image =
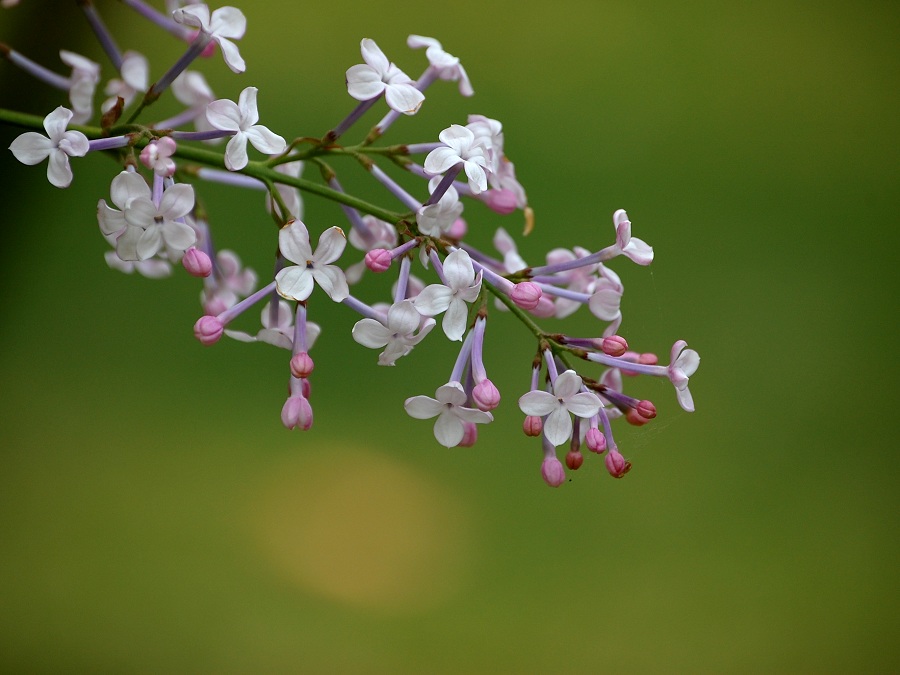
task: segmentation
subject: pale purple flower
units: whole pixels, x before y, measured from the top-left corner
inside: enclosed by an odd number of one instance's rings
[[[73,116],[71,122],[77,124],[81,124],[88,121],[93,115],[93,99],[96,87],[100,77],[100,66],[91,60],[73,52],[62,50],[59,53],[61,61],[72,68],[72,73],[69,79],[69,97],[72,104]]]
[[[559,374],[553,385],[553,393],[535,389],[523,395],[519,400],[519,406],[523,413],[540,417],[547,416],[543,426],[544,435],[555,446],[559,446],[571,437],[573,429],[570,413],[583,418],[589,418],[597,414],[603,403],[595,393],[581,391],[583,380],[572,369]]]
[[[125,107],[130,104],[138,92],[146,92],[149,84],[149,64],[145,56],[135,51],[131,50],[124,52],[120,71],[121,79],[116,78],[109,81],[105,89],[105,94],[110,97],[101,106],[101,111],[105,113],[115,105],[119,97],[123,98]]]
[[[438,203],[425,205],[418,209],[416,222],[420,232],[428,236],[439,237],[447,233],[462,213],[464,208],[459,199],[457,190],[450,185],[437,202]],[[429,192],[433,192],[440,182],[440,177],[434,177],[429,182]]]
[[[193,208],[195,201],[193,187],[186,184],[175,184],[165,190],[158,206],[152,201],[149,187],[145,184],[146,194],[129,199],[124,210],[124,217],[131,233],[137,228],[142,229],[134,245],[134,257],[122,257],[131,260],[145,260],[157,254],[164,248],[169,259],[179,259],[185,250],[196,242],[196,232],[183,221]],[[117,252],[122,252],[117,245]]]
[[[297,264],[282,269],[276,276],[276,287],[279,294],[288,299],[304,301],[311,295],[315,281],[336,302],[342,301],[350,294],[343,271],[336,266],[330,264],[339,258],[346,244],[346,237],[339,227],[331,227],[321,234],[315,253],[312,251],[308,231],[302,221],[292,220],[279,231],[279,246],[283,257]]]
[[[689,377],[695,373],[699,366],[700,358],[698,353],[692,349],[685,349],[687,342],[679,339],[672,347],[670,355],[670,364],[667,369],[667,373],[670,380],[675,387],[678,402],[685,411],[694,412],[694,405],[692,396],[688,388]]]
[[[467,74],[458,57],[453,56],[444,50],[440,42],[433,38],[411,34],[406,41],[410,48],[426,48],[426,57],[439,78],[446,81],[458,81],[459,93],[464,96],[472,96],[474,92]]]
[[[620,305],[624,289],[620,279],[616,273],[599,263],[598,268],[601,277],[593,285],[593,292],[588,302],[589,308],[595,316],[603,321],[611,322],[603,332],[604,337],[615,334],[622,322],[622,316]]]
[[[239,52],[238,47],[230,41],[242,38],[246,30],[246,18],[239,9],[232,7],[222,7],[213,11],[211,15],[208,6],[204,4],[193,4],[174,11],[171,16],[178,23],[199,29],[203,33],[209,36],[219,45],[226,63],[233,72],[238,73],[245,72],[245,63]]]
[[[224,331],[225,335],[242,342],[262,342],[286,349],[292,349],[294,333],[294,312],[287,302],[279,299],[273,310],[273,306],[271,302],[262,309],[261,316],[262,329],[254,335],[245,332],[227,329]],[[306,322],[307,349],[311,349],[321,330],[320,326],[312,322]]]
[[[463,126],[454,124],[440,133],[439,138],[444,145],[433,150],[427,155],[424,164],[424,168],[427,173],[433,175],[442,174],[459,163],[463,163],[463,169],[469,180],[469,186],[474,194],[479,194],[487,189],[487,176],[486,169],[489,169],[484,147],[478,142],[472,131]]]
[[[425,97],[414,85],[413,81],[401,70],[389,60],[373,40],[366,38],[361,41],[361,53],[365,63],[352,66],[346,72],[348,92],[355,99],[361,101],[369,100],[384,94],[387,105],[398,113],[413,115],[418,111]]]
[[[67,132],[66,128],[73,115],[72,111],[61,106],[46,116],[43,123],[47,136],[34,132],[27,132],[17,137],[9,147],[17,160],[27,165],[35,165],[49,158],[47,176],[50,183],[56,187],[63,188],[68,187],[71,183],[73,176],[68,157],[80,157],[86,155],[89,149],[88,139],[82,132],[71,130]]]
[[[245,167],[249,161],[246,148],[248,140],[258,151],[269,154],[283,153],[287,146],[284,138],[270,131],[267,127],[257,124],[259,117],[256,98],[258,90],[256,87],[247,87],[241,92],[238,104],[226,99],[217,100],[208,105],[206,115],[211,125],[216,129],[236,132],[226,146],[225,159],[226,168],[234,172]]]
[[[482,272],[475,273],[471,259],[467,252],[459,248],[450,253],[443,262],[443,270],[446,284],[433,284],[426,287],[415,299],[415,306],[419,313],[425,316],[434,316],[446,311],[442,321],[442,327],[449,340],[461,340],[465,332],[468,309],[467,305],[476,299],[481,290]]]
[[[428,318],[422,321],[422,317],[416,309],[411,300],[404,300],[391,306],[387,313],[386,323],[370,318],[363,318],[353,326],[352,335],[355,341],[368,348],[378,348],[385,347],[378,360],[379,365],[395,365],[396,360],[410,353],[417,344],[431,331],[435,324],[434,319]]]
[[[620,252],[634,262],[640,265],[649,265],[652,261],[654,256],[653,249],[642,240],[631,236],[631,225],[625,210],[619,209],[614,214],[614,223],[616,230],[616,245]]]
[[[464,439],[466,422],[475,424],[492,422],[493,418],[490,413],[464,406],[467,401],[467,396],[461,384],[453,380],[438,388],[434,398],[419,396],[408,398],[405,402],[404,407],[410,416],[417,419],[428,419],[437,417],[434,427],[434,435],[440,444],[449,448],[457,445]]]

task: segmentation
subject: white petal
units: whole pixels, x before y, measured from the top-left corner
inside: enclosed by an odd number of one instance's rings
[[[298,220],[294,220],[288,222],[279,232],[279,248],[283,256],[287,259],[301,266],[305,266],[313,257],[309,239],[308,230],[302,221]]]
[[[126,227],[125,231],[120,235],[116,241],[116,252],[119,258],[124,261],[137,261],[139,258],[137,251],[137,244],[143,232],[142,228],[134,227]]]
[[[692,396],[686,383],[682,388],[676,388],[676,394],[678,402],[683,409],[688,412],[694,412],[695,409]]]
[[[557,408],[549,414],[544,422],[543,429],[544,435],[554,446],[558,446],[566,442],[571,436],[573,427],[571,419],[567,410],[561,406],[557,406]]]
[[[229,6],[224,6],[213,11],[211,18],[208,22],[210,32],[218,36],[233,39],[239,39],[243,37],[246,31],[246,20],[245,16],[239,9]]]
[[[346,238],[341,228],[334,226],[329,228],[320,236],[316,250],[313,256],[316,262],[322,264],[328,264],[333,262],[340,257],[346,245]]]
[[[178,23],[194,27],[201,28],[208,32],[210,25],[210,16],[208,7],[204,4],[197,5],[190,5],[181,9],[175,10],[172,15],[173,19]]]
[[[426,396],[416,396],[407,399],[404,404],[405,409],[410,416],[417,419],[428,419],[440,414],[446,407],[436,400]]]
[[[474,280],[475,276],[474,268],[469,254],[464,249],[458,249],[451,252],[445,259],[443,265],[444,275],[447,281],[447,285],[454,290],[458,290],[471,286]]]
[[[163,243],[162,234],[162,227],[154,226],[143,231],[138,240],[136,249],[139,260],[145,260],[157,254],[162,247]]]
[[[439,443],[444,446],[449,448],[454,447],[460,443],[464,436],[465,428],[461,419],[450,410],[445,409],[440,415],[436,421],[434,427],[434,434]]]
[[[234,73],[243,73],[246,69],[245,61],[241,56],[238,47],[233,43],[226,39],[217,37],[216,40],[219,46],[226,64]]]
[[[280,270],[275,279],[277,291],[281,296],[291,300],[302,301],[307,300],[313,290],[314,284],[313,277],[309,270],[304,267],[298,266],[290,266]]]
[[[226,99],[219,99],[209,104],[206,108],[206,115],[207,119],[213,127],[217,129],[237,132],[241,130],[241,111],[237,104],[230,100]]]
[[[408,300],[404,300],[391,306],[388,313],[388,325],[392,331],[403,335],[407,335],[415,331],[419,326],[421,316],[414,306],[412,301]]]
[[[189,225],[171,220],[165,223],[162,228],[163,237],[167,246],[171,249],[178,251],[184,251],[196,243],[196,233]]]
[[[321,266],[317,265],[312,271],[312,275],[314,279],[333,301],[340,302],[347,298],[349,294],[349,289],[343,271],[338,267],[331,265],[327,265]]]
[[[67,126],[73,116],[73,112],[64,107],[60,106],[44,118],[43,125],[51,142],[57,143],[65,132]]]
[[[228,143],[226,148],[224,161],[227,169],[231,171],[236,171],[245,167],[248,163],[249,159],[247,153],[247,136],[242,132],[237,132]]]
[[[364,318],[357,322],[352,329],[352,336],[357,343],[369,348],[381,348],[389,343],[392,333],[382,323],[370,318]]]
[[[427,287],[415,298],[414,303],[415,307],[419,313],[425,316],[434,316],[443,312],[449,307],[452,296],[452,291],[448,288],[440,284],[432,284]]]
[[[259,120],[257,102],[258,88],[254,87],[247,87],[240,93],[238,104],[241,116],[241,129],[246,131],[253,125],[257,124]]]
[[[160,204],[159,212],[169,219],[174,220],[182,217],[188,214],[194,206],[195,200],[193,187],[188,184],[177,184],[171,186],[164,191]]]
[[[446,384],[439,387],[436,393],[436,399],[443,404],[450,404],[456,406],[461,406],[465,404],[467,397],[461,384],[456,381],[451,381]]]
[[[47,174],[49,182],[56,187],[65,188],[71,184],[73,177],[69,162],[69,158],[67,154],[61,150],[57,149],[50,152]]]
[[[460,299],[454,298],[450,303],[442,321],[442,327],[449,340],[460,341],[465,333],[468,314],[468,306]]]
[[[548,392],[540,390],[532,390],[521,396],[518,403],[521,411],[527,415],[539,416],[540,417],[547,415],[559,407],[559,403],[556,397]]]
[[[572,370],[567,370],[557,376],[553,386],[553,392],[555,397],[566,399],[577,393],[580,389],[583,383],[583,379]]]
[[[433,175],[441,174],[457,164],[462,160],[454,149],[447,147],[439,147],[432,151],[427,155],[423,166],[426,172]]]
[[[369,66],[364,64],[359,64],[352,67],[346,71],[346,77],[348,92],[353,98],[362,101],[368,100],[379,96],[385,89],[385,85],[382,81],[379,74]]]
[[[104,235],[112,235],[124,229],[126,225],[123,213],[118,210],[110,208],[102,198],[98,203],[98,220],[99,226]]]
[[[569,397],[566,401],[566,407],[570,412],[579,417],[585,418],[589,418],[597,414],[602,404],[599,398],[596,394],[588,392],[581,392]]]
[[[379,73],[386,73],[389,67],[390,63],[386,56],[374,41],[368,38],[361,39],[361,53],[363,58],[366,63]]]
[[[466,161],[464,165],[465,172],[469,180],[469,186],[474,194],[479,194],[487,189],[487,177],[483,168],[477,163],[473,161]]]
[[[87,138],[83,133],[76,131],[66,131],[60,140],[58,147],[71,157],[81,157],[87,154],[89,150],[89,142]]]
[[[123,210],[128,206],[131,200],[140,197],[150,200],[151,194],[150,188],[140,174],[134,172],[122,171],[112,180],[110,191],[112,200],[114,204]]]
[[[285,139],[271,131],[266,127],[262,125],[254,125],[245,132],[246,137],[255,148],[261,152],[268,154],[279,154],[285,151],[287,147]]]
[[[9,147],[16,159],[22,163],[28,165],[34,165],[39,163],[46,159],[55,148],[54,144],[46,137],[36,132],[27,132],[17,137]]]
[[[414,115],[420,108],[425,98],[423,94],[411,84],[402,84],[390,84],[385,89],[385,100],[389,107],[397,112],[407,115]]]

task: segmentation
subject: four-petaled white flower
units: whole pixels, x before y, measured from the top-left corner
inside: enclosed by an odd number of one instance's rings
[[[398,113],[413,115],[418,111],[425,97],[414,85],[413,81],[406,74],[390,61],[373,40],[366,38],[361,41],[361,53],[365,63],[352,66],[346,72],[348,92],[352,97],[360,101],[370,100],[384,93],[387,105]]]
[[[459,93],[464,96],[472,96],[474,92],[465,70],[461,64],[459,58],[445,52],[440,42],[433,38],[416,35],[410,35],[407,40],[408,46],[413,49],[425,47],[427,59],[439,78],[448,81],[459,81]]]
[[[543,431],[547,439],[555,446],[561,445],[572,436],[573,426],[569,413],[585,418],[589,418],[597,414],[603,403],[595,393],[580,391],[584,381],[572,370],[568,370],[558,375],[553,385],[553,394],[540,390],[533,390],[520,397],[519,406],[523,413],[540,417],[547,416],[543,426]]]
[[[277,291],[282,297],[298,301],[304,301],[311,295],[315,281],[336,302],[344,301],[350,293],[343,271],[336,266],[330,264],[340,257],[346,244],[345,235],[339,227],[331,227],[321,234],[316,251],[312,251],[307,227],[299,220],[290,220],[279,232],[279,245],[282,256],[296,264],[280,270],[275,278]]]
[[[686,341],[680,340],[673,344],[670,355],[670,364],[667,368],[667,373],[670,380],[675,387],[678,402],[685,411],[694,412],[694,407],[692,396],[688,388],[689,377],[695,373],[699,366],[700,358],[698,353],[692,349],[684,349],[687,345]]]
[[[591,312],[600,320],[611,322],[603,332],[603,336],[607,337],[616,333],[622,321],[622,315],[620,307],[621,299],[624,291],[624,287],[618,275],[603,265],[598,263],[597,268],[601,277],[592,285],[593,291],[588,303]]]
[[[291,349],[293,344],[294,328],[294,312],[286,301],[279,299],[277,304],[269,303],[264,307],[261,313],[261,321],[263,328],[255,335],[251,335],[245,332],[227,329],[223,332],[228,336],[241,342],[262,342],[286,349]],[[307,349],[311,349],[321,330],[320,326],[312,322],[306,322]]]
[[[171,16],[178,23],[196,28],[208,35],[219,45],[226,63],[233,72],[242,73],[245,69],[245,63],[239,52],[238,47],[229,40],[242,38],[246,30],[246,19],[244,15],[239,9],[232,7],[222,7],[213,11],[211,15],[208,6],[204,4],[194,4],[174,11]]]
[[[206,107],[215,100],[215,96],[202,74],[197,71],[186,70],[176,77],[171,86],[172,92],[177,100],[190,108],[193,113],[193,121],[197,131],[208,131],[214,129],[206,117]],[[204,142],[212,144],[219,142],[223,139],[210,139]]]
[[[89,151],[89,143],[87,137],[79,131],[67,131],[66,128],[73,115],[72,111],[61,106],[45,117],[43,124],[47,137],[35,132],[27,132],[17,137],[9,147],[17,160],[27,165],[34,165],[49,158],[47,176],[50,183],[56,187],[63,188],[68,187],[71,183],[73,176],[68,157],[82,157]]]
[[[631,225],[625,210],[619,209],[614,214],[614,223],[616,230],[616,244],[621,253],[639,265],[648,265],[652,262],[654,255],[652,247],[642,240],[631,236]]]
[[[469,254],[460,248],[450,253],[443,262],[443,272],[447,284],[433,284],[426,287],[415,299],[415,307],[423,316],[434,316],[445,311],[442,323],[443,330],[450,340],[461,340],[465,332],[468,309],[466,303],[471,303],[476,299],[481,289],[482,277],[481,270],[476,274]]]
[[[395,365],[396,360],[410,353],[417,344],[431,331],[435,324],[434,319],[429,318],[422,322],[422,317],[416,309],[411,300],[404,300],[391,306],[387,315],[386,324],[371,318],[363,318],[354,325],[352,332],[354,340],[365,347],[374,348],[387,347],[379,356],[378,365]]]
[[[435,149],[428,154],[424,163],[424,168],[426,172],[432,175],[442,174],[459,163],[463,163],[463,169],[469,180],[469,186],[474,194],[479,194],[487,189],[487,175],[485,170],[488,166],[484,147],[476,138],[472,131],[463,126],[454,124],[440,133],[439,138],[444,145]]]
[[[225,159],[226,168],[232,171],[240,170],[248,164],[247,147],[248,140],[258,151],[269,154],[283,153],[287,146],[284,138],[270,131],[267,127],[257,124],[259,118],[256,98],[258,90],[256,87],[247,87],[241,92],[238,104],[226,99],[215,100],[207,106],[206,115],[209,122],[216,129],[236,132],[226,146]]]
[[[417,225],[420,232],[429,236],[440,237],[447,233],[463,212],[464,207],[459,198],[457,190],[451,185],[436,203],[420,207],[417,212]],[[429,182],[429,192],[433,193],[441,181],[441,177],[435,176]]]
[[[466,422],[475,424],[492,422],[493,418],[490,413],[466,407],[467,396],[460,382],[451,381],[437,389],[434,399],[426,396],[415,396],[406,400],[404,406],[410,416],[417,419],[429,419],[436,416],[438,417],[434,425],[434,434],[439,443],[449,448],[457,445],[463,440]]]
[[[124,53],[120,69],[121,79],[115,78],[109,81],[105,88],[105,94],[110,97],[101,106],[101,111],[105,113],[115,105],[118,97],[122,97],[125,106],[129,105],[138,92],[146,92],[149,84],[149,64],[145,56],[135,51],[129,50]]]

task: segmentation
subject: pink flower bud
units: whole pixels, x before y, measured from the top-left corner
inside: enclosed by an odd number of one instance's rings
[[[597,427],[590,427],[586,433],[585,438],[585,442],[589,450],[599,454],[605,452],[607,445],[605,436]]]
[[[565,480],[565,471],[561,462],[555,457],[548,457],[543,460],[541,468],[541,473],[544,480],[549,487],[559,487]]]
[[[633,426],[642,426],[648,422],[649,420],[643,417],[638,413],[636,409],[628,409],[625,415],[626,420]]]
[[[490,189],[483,194],[483,199],[489,208],[499,214],[506,215],[515,211],[517,207],[517,200],[514,192],[507,189]]]
[[[485,378],[482,382],[478,383],[473,389],[472,393],[472,397],[478,408],[483,411],[489,411],[495,409],[499,404],[501,396],[498,390],[490,379]]]
[[[625,354],[628,348],[628,345],[625,339],[617,335],[606,337],[602,339],[601,350],[607,355],[615,357],[619,357]]]
[[[536,307],[530,311],[533,315],[542,318],[551,318],[555,316],[556,306],[550,298],[544,295],[542,295]]]
[[[576,470],[582,466],[584,459],[583,454],[579,451],[573,450],[568,452],[565,459],[566,461],[566,466],[571,470]]]
[[[457,445],[457,447],[471,447],[476,443],[478,435],[476,424],[471,422],[463,422],[464,430],[464,435],[462,440]]]
[[[467,224],[465,220],[461,218],[457,218],[447,232],[447,237],[454,239],[462,239],[467,234]]]
[[[208,277],[212,271],[212,262],[208,255],[202,251],[192,246],[186,250],[182,259],[182,263],[187,272],[195,277]]]
[[[380,249],[374,249],[366,253],[365,258],[366,267],[373,272],[380,273],[385,271],[390,268],[392,260],[391,252],[382,248]]]
[[[658,358],[656,354],[650,353],[641,353],[638,358],[638,363],[645,365],[658,365]]]
[[[614,478],[620,478],[630,470],[631,466],[617,450],[613,449],[607,455],[605,459],[605,464],[608,471]]]
[[[204,346],[209,346],[217,342],[222,336],[224,329],[224,324],[215,316],[206,315],[200,318],[194,325],[194,335]]]
[[[300,382],[301,382],[301,393],[304,398],[309,399],[311,398],[311,384],[309,380],[303,377]]]
[[[308,400],[303,396],[290,396],[286,401],[281,412],[281,417],[283,425],[288,429],[294,429],[307,430],[311,428],[313,421],[313,412]]]
[[[657,412],[654,404],[648,400],[640,400],[636,407],[636,410],[639,415],[647,420],[655,419]]]
[[[538,307],[543,294],[539,286],[532,282],[522,282],[515,285],[509,295],[510,298],[519,308],[530,311]]]
[[[526,416],[523,423],[523,429],[526,435],[532,437],[537,437],[541,435],[542,431],[542,419],[537,416]]]
[[[290,361],[290,367],[292,375],[297,378],[308,378],[314,368],[314,362],[308,354],[307,352],[299,352],[292,357]]]

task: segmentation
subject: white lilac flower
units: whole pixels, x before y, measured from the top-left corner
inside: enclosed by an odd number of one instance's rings
[[[100,65],[74,52],[62,50],[59,53],[61,61],[72,68],[72,73],[69,79],[69,96],[73,112],[72,123],[81,124],[90,120],[93,115],[93,99],[96,87],[100,77]]]
[[[558,375],[553,385],[553,393],[535,389],[523,395],[519,400],[519,406],[523,413],[539,417],[547,416],[543,425],[543,431],[547,439],[556,447],[564,443],[572,436],[573,426],[569,413],[584,418],[589,418],[597,414],[603,403],[595,393],[581,391],[583,380],[572,370],[568,370]]]
[[[396,112],[412,116],[418,111],[425,97],[414,85],[413,81],[401,70],[389,60],[373,40],[366,38],[361,41],[361,53],[365,63],[354,65],[346,71],[348,93],[357,100],[364,101],[372,99],[384,94],[387,105]]]
[[[193,187],[186,184],[175,184],[165,190],[158,206],[152,201],[149,188],[145,194],[128,200],[123,216],[133,232],[135,227],[143,229],[135,243],[134,253],[136,257],[122,258],[134,260],[145,260],[165,249],[169,259],[180,259],[186,249],[194,244],[197,238],[194,229],[183,221],[193,208],[195,201]]]
[[[254,335],[240,331],[225,329],[224,334],[234,339],[243,342],[262,342],[286,349],[292,349],[294,333],[294,312],[286,301],[279,299],[277,304],[273,306],[271,302],[264,307],[261,313],[261,323],[263,328]],[[311,349],[314,342],[321,332],[320,326],[311,322],[306,322],[307,349]]]
[[[464,208],[459,199],[457,190],[451,185],[440,198],[437,203],[425,205],[418,209],[416,222],[420,232],[428,236],[439,237],[447,233],[462,213]],[[440,177],[435,176],[429,182],[429,192],[433,193],[441,181]]]
[[[282,297],[298,301],[304,301],[309,297],[313,289],[314,282],[319,284],[332,300],[339,302],[348,297],[349,291],[343,271],[336,266],[330,264],[339,258],[346,244],[346,237],[339,227],[331,227],[321,234],[315,253],[312,251],[308,231],[302,221],[292,220],[279,231],[279,247],[283,257],[296,264],[280,270],[275,278],[277,291]]]
[[[680,340],[673,344],[670,355],[670,364],[667,369],[667,373],[670,380],[675,387],[678,402],[685,411],[694,412],[694,405],[692,396],[688,388],[689,377],[695,373],[699,366],[700,358],[698,353],[692,349],[684,349],[687,345],[686,341]]]
[[[404,406],[410,416],[417,419],[427,419],[437,417],[434,427],[434,435],[438,442],[449,448],[458,445],[463,439],[465,432],[465,423],[477,424],[490,422],[494,419],[490,413],[463,406],[467,401],[467,396],[460,382],[451,381],[437,389],[435,398],[420,395],[406,399]]]
[[[287,146],[284,138],[270,131],[267,127],[257,124],[259,117],[256,99],[258,90],[256,87],[247,87],[241,92],[238,104],[226,99],[220,99],[209,104],[206,111],[207,119],[215,129],[236,132],[226,146],[225,159],[226,168],[232,171],[240,170],[248,164],[247,147],[248,140],[258,151],[269,154],[283,153]]]
[[[395,365],[396,360],[410,353],[417,344],[431,331],[435,324],[434,319],[429,318],[424,321],[411,300],[404,300],[391,306],[387,313],[386,324],[371,318],[363,318],[353,326],[352,335],[355,341],[368,348],[387,347],[379,356],[379,365]]]
[[[504,157],[504,137],[501,123],[497,120],[481,115],[473,114],[468,116],[466,128],[472,132],[477,143],[485,149],[485,155],[488,161],[492,173],[499,169],[501,159]]]
[[[27,132],[17,137],[9,147],[17,160],[27,165],[35,165],[49,158],[47,173],[48,180],[53,185],[60,188],[68,187],[71,183],[73,176],[68,157],[80,157],[86,155],[89,149],[88,139],[82,132],[71,130],[67,132],[66,128],[73,115],[72,111],[61,106],[46,116],[43,123],[47,136],[34,132]]]
[[[171,89],[176,99],[189,108],[188,114],[191,115],[185,119],[184,115],[178,115],[175,119],[183,123],[192,119],[197,131],[209,131],[214,129],[206,117],[206,107],[215,100],[215,96],[201,72],[188,70],[183,72],[172,82]],[[204,141],[210,143],[217,143],[222,140],[217,138]],[[162,128],[159,124],[156,128]]]
[[[173,19],[178,23],[199,29],[218,44],[227,65],[234,73],[242,73],[245,69],[245,63],[239,52],[238,47],[230,41],[242,38],[246,30],[246,18],[239,9],[232,7],[222,7],[213,11],[211,15],[208,6],[204,4],[194,4],[175,10],[172,14]]]
[[[607,337],[615,334],[621,324],[622,318],[620,306],[624,288],[618,275],[600,263],[598,269],[600,277],[593,286],[593,291],[588,303],[590,311],[598,318],[603,321],[611,322],[603,332],[603,336]]]
[[[494,247],[503,255],[503,266],[506,273],[512,274],[528,267],[527,263],[518,252],[516,243],[503,227],[501,227],[496,230],[493,240]]]
[[[631,225],[625,210],[619,209],[614,214],[614,223],[616,230],[616,245],[619,249],[621,253],[639,265],[648,265],[652,262],[654,255],[652,247],[647,244],[642,240],[631,236]]]
[[[121,79],[116,78],[109,81],[105,89],[105,94],[110,97],[101,106],[101,111],[105,113],[115,105],[119,97],[123,98],[125,106],[129,105],[138,92],[146,92],[149,84],[149,64],[145,56],[135,51],[131,50],[124,52],[120,69]]]
[[[144,228],[127,223],[124,212],[132,200],[141,197],[149,199],[151,195],[151,191],[145,180],[135,172],[121,171],[112,181],[110,191],[112,202],[118,209],[114,209],[108,206],[104,198],[98,202],[98,221],[102,234],[114,241],[119,259],[123,261],[134,261],[139,260],[135,248]]]
[[[113,250],[104,252],[104,257],[107,264],[110,268],[126,274],[138,273],[145,278],[156,279],[168,277],[172,275],[172,265],[166,260],[155,258],[142,261],[126,261],[121,259],[116,251]],[[103,235],[110,245],[115,247],[117,242],[117,237],[114,235]]]
[[[442,322],[442,327],[449,340],[461,340],[465,332],[468,309],[467,305],[476,299],[481,290],[482,272],[476,274],[469,254],[460,248],[450,253],[443,262],[443,271],[446,284],[433,284],[426,287],[415,299],[414,304],[418,312],[425,316],[433,316],[445,312]]]
[[[459,81],[459,93],[464,96],[472,96],[474,92],[467,74],[458,57],[453,56],[444,50],[440,42],[433,38],[411,34],[406,41],[410,48],[426,48],[426,57],[439,78],[448,81]]]
[[[439,138],[444,145],[435,149],[428,154],[424,163],[424,168],[427,173],[433,175],[441,174],[462,162],[464,171],[468,179],[470,188],[474,194],[479,194],[488,188],[486,169],[489,169],[484,146],[479,143],[472,131],[463,126],[454,124],[440,133]]]

